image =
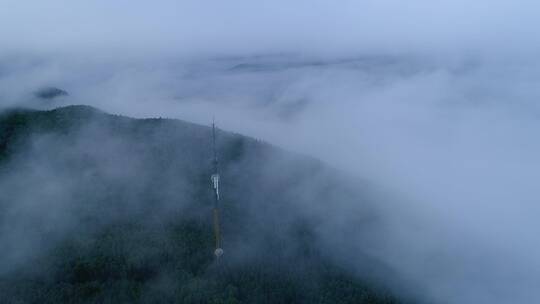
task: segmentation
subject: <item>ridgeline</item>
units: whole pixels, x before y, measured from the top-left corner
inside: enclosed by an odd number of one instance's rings
[[[343,201],[366,201],[359,189],[344,186],[337,173],[313,159],[289,153],[262,142],[219,130],[217,146],[220,160],[222,224],[224,255],[217,263],[213,254],[211,166],[212,155],[211,128],[170,119],[135,119],[107,114],[87,106],[71,106],[48,111],[13,109],[0,114],[0,245],[4,255],[0,264],[0,303],[343,303],[401,303],[378,282],[370,281],[369,271],[390,273],[383,265],[360,254],[357,258],[365,260],[365,277],[338,261],[330,249],[323,249],[319,225],[326,215],[313,210],[335,208]]]

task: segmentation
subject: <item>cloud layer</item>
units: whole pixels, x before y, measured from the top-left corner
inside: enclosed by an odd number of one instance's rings
[[[538,228],[537,187],[540,145],[534,140],[540,129],[538,99],[540,95],[540,58],[535,54],[540,45],[535,13],[540,7],[533,1],[354,1],[275,1],[258,5],[251,1],[161,1],[151,4],[140,1],[95,1],[86,4],[69,1],[28,2],[3,0],[0,12],[0,33],[5,47],[0,58],[0,99],[3,106],[24,105],[44,108],[73,103],[91,104],[108,111],[139,117],[162,116],[207,123],[215,114],[221,127],[274,142],[287,148],[315,156],[340,169],[374,181],[393,190],[394,202],[379,206],[386,212],[387,230],[377,232],[379,241],[368,244],[354,242],[350,246],[382,258],[441,303],[529,303],[540,297],[536,287],[540,281],[540,249],[535,232]],[[33,89],[52,85],[67,90],[71,95],[45,104],[32,96]]]

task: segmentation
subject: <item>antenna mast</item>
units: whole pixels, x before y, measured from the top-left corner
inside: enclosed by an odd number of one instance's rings
[[[219,179],[220,177],[218,171],[218,161],[216,147],[216,137],[215,122],[213,119],[212,128],[213,157],[213,174],[211,175],[211,179],[214,191],[213,221],[215,238],[215,249],[214,254],[218,260],[223,254],[223,250],[221,247],[221,237],[220,233],[219,212],[219,199],[220,201],[219,192]]]

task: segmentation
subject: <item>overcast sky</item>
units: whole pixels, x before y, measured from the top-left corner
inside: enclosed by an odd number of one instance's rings
[[[46,1],[0,0],[0,34],[3,50],[28,49],[53,51],[102,49],[109,51],[116,49],[135,52],[150,51],[193,54],[197,53],[304,52],[334,52],[353,53],[377,50],[396,53],[412,51],[419,52],[435,51],[492,52],[512,51],[533,52],[539,48],[540,37],[536,33],[540,4],[532,0],[453,0],[434,1],[430,0],[352,0],[332,1],[328,0],[266,1],[233,0],[229,1],[190,0],[178,1],[167,0],[153,1],[104,0],[84,1],[50,0]]]

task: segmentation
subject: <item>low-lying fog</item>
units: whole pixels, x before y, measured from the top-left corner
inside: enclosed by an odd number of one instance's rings
[[[169,0],[155,6],[122,2],[62,6],[67,1],[48,1],[51,6],[3,1],[5,19],[0,24],[8,45],[0,54],[0,100],[2,107],[17,106],[48,108],[70,104],[89,104],[113,113],[139,117],[170,117],[209,125],[214,115],[219,127],[268,141],[286,148],[320,158],[332,166],[375,182],[402,199],[379,206],[387,216],[388,227],[380,232],[379,241],[357,247],[383,260],[439,303],[529,303],[540,301],[540,264],[538,186],[540,178],[540,145],[535,138],[540,130],[540,58],[533,53],[539,46],[533,13],[539,6],[530,1],[476,1],[444,1],[440,5],[416,0],[407,5],[397,1],[360,1],[365,6],[348,1],[335,6],[329,1],[286,3],[280,0],[263,8],[245,0],[226,4],[186,2],[178,6]],[[36,89],[51,86],[65,90],[70,95],[46,100],[33,96]],[[72,24],[89,40],[82,39],[68,29]],[[77,22],[96,23],[96,29]],[[37,9],[24,10],[37,5],[43,10],[38,14]],[[118,11],[125,6],[128,13]]]

